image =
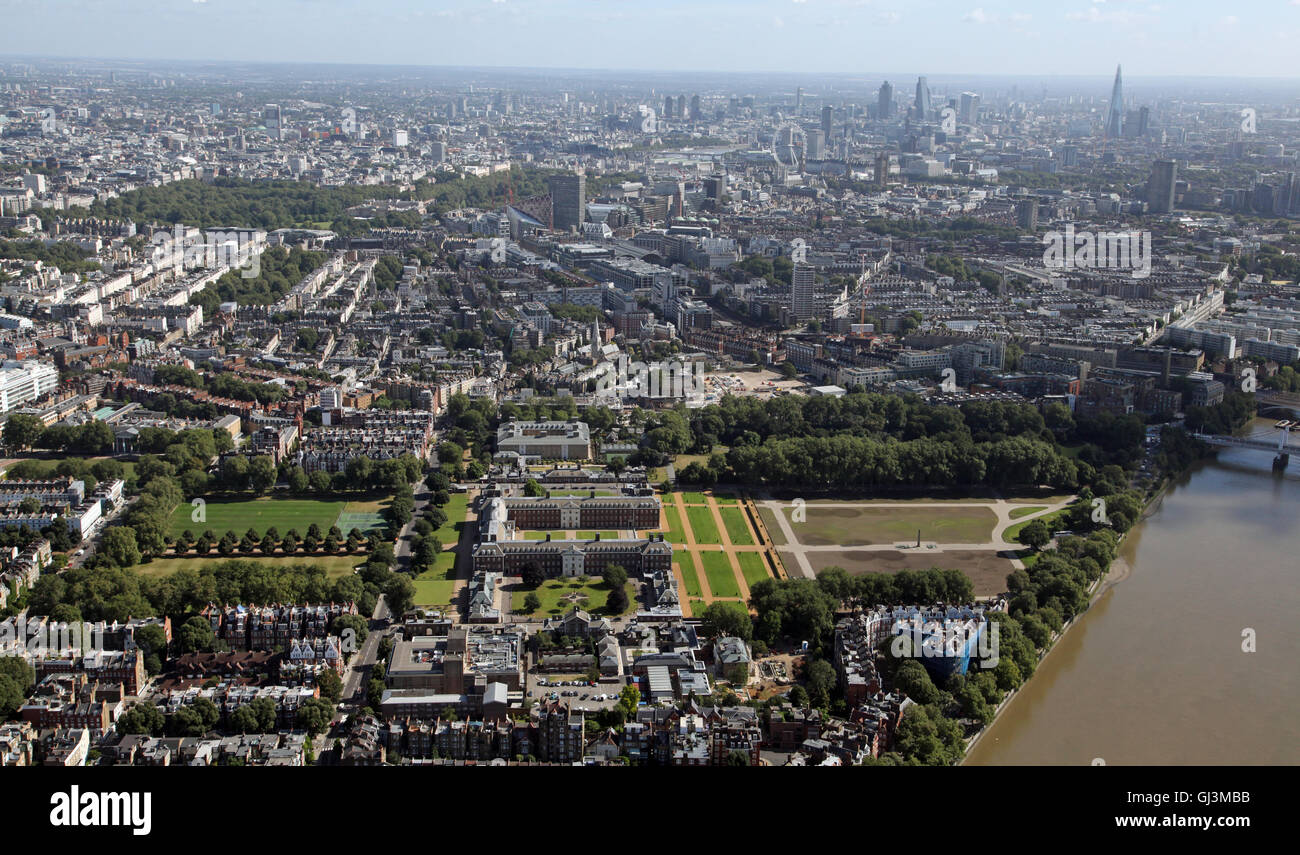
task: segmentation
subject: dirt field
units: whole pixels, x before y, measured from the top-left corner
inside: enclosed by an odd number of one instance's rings
[[[992,595],[1006,590],[1006,577],[1014,569],[1010,560],[993,551],[950,551],[922,550],[910,551],[838,551],[809,552],[808,557],[816,572],[831,566],[839,566],[855,575],[866,573],[894,573],[904,569],[920,570],[935,567],[960,570],[972,579],[976,596]],[[793,557],[782,556],[787,562],[794,562]]]

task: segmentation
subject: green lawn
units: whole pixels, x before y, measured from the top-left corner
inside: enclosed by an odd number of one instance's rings
[[[529,530],[522,532],[524,540],[533,541],[545,541],[548,533],[551,532]]]
[[[415,577],[414,584],[416,589],[414,604],[418,606],[439,608],[450,611],[453,591],[455,583],[455,564],[456,556],[454,552],[445,551],[437,556],[433,565]]]
[[[533,592],[537,594],[541,602],[540,609],[528,614],[558,616],[566,613],[575,606],[597,614],[606,614],[605,607],[610,589],[600,579],[590,579],[584,583],[571,578],[549,580]],[[521,588],[512,593],[511,610],[522,614],[524,601],[530,591]],[[623,614],[636,609],[636,597],[631,581],[625,585],[628,601],[628,607]],[[578,594],[579,598],[576,602],[566,599],[571,594]]]
[[[722,552],[701,552],[700,554],[710,589],[715,597],[740,597],[740,589],[731,566],[727,555]]]
[[[715,522],[710,507],[687,507],[686,511],[697,544],[722,544],[721,537]]]
[[[679,494],[683,502],[688,505],[695,504],[707,504],[707,498],[705,494],[701,492],[683,492]]]
[[[720,505],[736,505],[739,503],[739,499],[735,495],[726,493],[714,493],[713,497],[716,503]]]
[[[714,602],[719,604],[734,611],[748,615],[749,611],[746,604],[737,600],[715,600]],[[703,608],[699,609],[702,613]]]
[[[1010,519],[1016,519],[1045,510],[1045,506],[1028,506],[1014,508],[1010,510],[1009,515]]]
[[[251,527],[260,534],[274,525],[282,536],[291,529],[296,529],[300,536],[305,536],[309,527],[314,523],[319,526],[323,534],[335,524],[347,503],[343,501],[330,501],[307,499],[267,498],[231,501],[210,500],[200,509],[206,514],[206,520],[193,518],[201,510],[183,502],[172,515],[168,534],[174,537],[189,529],[196,537],[209,529],[219,537],[229,530],[241,537]]]
[[[679,545],[686,543],[686,536],[681,522],[680,513],[678,509],[675,505],[669,504],[664,507],[664,514],[668,523],[667,534],[666,538],[671,543]]]
[[[702,596],[702,591],[694,565],[688,553],[680,553],[681,560],[678,564],[682,576],[686,594],[691,597],[698,597]]]
[[[343,556],[331,555],[312,556],[300,555],[292,556],[244,558],[240,557],[180,558],[156,558],[150,562],[138,565],[134,568],[141,576],[155,578],[170,576],[182,568],[197,571],[233,560],[240,561],[251,561],[261,565],[282,568],[301,565],[306,566],[312,565],[321,567],[332,580],[352,573],[355,567],[365,563],[365,554]]]
[[[598,533],[602,540],[614,539],[618,537],[618,531],[575,531],[575,537],[579,540],[595,540]]]
[[[723,520],[731,544],[739,546],[754,544],[754,540],[746,524],[743,511],[738,507],[719,507],[719,513]]]
[[[469,494],[452,493],[450,497],[450,501],[442,507],[447,517],[447,522],[433,533],[444,546],[453,547],[459,542],[461,532],[464,527],[469,505]]]
[[[1059,530],[1065,526],[1070,511],[1068,507],[1056,512],[1039,518],[1047,525],[1049,534]],[[1027,520],[1010,526],[1003,532],[1002,538],[1005,543],[1018,543],[1017,537],[1020,531],[1031,521]]]
[[[750,587],[765,579],[772,577],[763,554],[755,552],[736,552],[743,576]]]

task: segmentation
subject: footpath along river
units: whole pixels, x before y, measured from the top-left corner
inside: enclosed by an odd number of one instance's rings
[[[1099,760],[1108,765],[1300,764],[1300,637],[1295,630],[1300,606],[1300,463],[1294,456],[1285,474],[1271,472],[1271,454],[1223,449],[1216,460],[1197,466],[1170,488],[1147,519],[1134,528],[1121,548],[1121,562],[1097,602],[1065,635],[964,760],[969,765],[1089,765]],[[1251,432],[1275,439],[1271,421],[1257,420]],[[1243,652],[1243,631],[1253,630],[1256,652]]]

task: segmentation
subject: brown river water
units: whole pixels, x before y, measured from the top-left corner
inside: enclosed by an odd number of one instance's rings
[[[1199,466],[1174,485],[1126,539],[1116,569],[1099,599],[1069,630],[965,758],[968,765],[1239,765],[1300,763],[1300,638],[1297,634],[1300,586],[1300,455],[1294,456],[1285,474],[1272,473],[1272,456],[1264,452],[1224,449],[1215,460]],[[1261,438],[1276,437],[1270,423],[1258,420],[1252,428]],[[1253,630],[1256,652],[1243,652],[1243,631]]]

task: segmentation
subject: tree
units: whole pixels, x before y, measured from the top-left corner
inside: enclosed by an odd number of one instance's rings
[[[137,543],[134,529],[124,526],[116,526],[109,529],[104,533],[98,554],[102,559],[117,567],[130,567],[140,563],[141,555]]]
[[[724,635],[739,637],[748,642],[753,638],[753,622],[747,610],[735,608],[724,602],[715,602],[706,607],[702,615],[701,630],[706,637],[715,638]]]
[[[1034,519],[1025,525],[1017,535],[1018,542],[1037,551],[1042,549],[1051,539],[1051,531],[1042,519]]]
[[[613,589],[609,592],[606,603],[606,611],[611,614],[618,615],[626,611],[629,603],[625,588],[620,586]]]
[[[4,426],[4,443],[14,449],[26,449],[37,443],[45,429],[44,423],[37,416],[20,413],[15,413],[10,415]]]
[[[536,479],[532,478],[528,478],[524,484],[524,495],[527,497],[541,497],[545,492]]]
[[[181,650],[186,653],[196,652],[209,649],[215,640],[215,636],[210,623],[207,619],[197,615],[188,619],[181,627],[177,635],[177,641]]]
[[[531,591],[526,594],[523,603],[523,612],[527,614],[531,614],[536,612],[540,609],[542,604],[539,596],[535,592]]]
[[[524,564],[521,568],[520,572],[523,583],[528,588],[535,589],[541,586],[544,582],[546,577],[540,565],[531,561]]]
[[[259,493],[264,493],[274,485],[277,477],[276,469],[271,457],[266,455],[260,455],[252,459],[249,471],[249,478],[252,489]]]
[[[343,688],[343,681],[333,669],[326,668],[321,673],[317,681],[322,697],[328,699],[331,704],[337,705],[342,698]]]
[[[628,580],[628,574],[625,568],[618,564],[611,564],[606,566],[602,574],[602,579],[605,585],[612,589],[622,589]]]

